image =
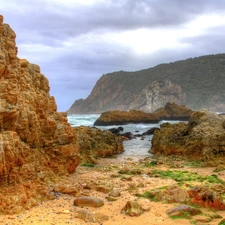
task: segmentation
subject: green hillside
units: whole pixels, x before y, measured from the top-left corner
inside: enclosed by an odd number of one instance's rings
[[[171,82],[176,83],[181,85],[181,86],[188,95],[188,99],[186,105],[192,108],[198,108],[203,104],[210,103],[212,96],[218,95],[225,94],[225,54],[218,54],[216,55],[209,55],[200,57],[192,58],[167,64],[161,64],[155,67],[134,72],[129,72],[121,71],[112,73],[106,75],[114,77],[112,79],[119,81],[127,90],[132,92],[135,94],[139,94],[143,88],[155,81],[171,80]]]
[[[209,108],[213,110],[221,110],[225,111],[225,103],[224,99],[225,95],[225,54],[218,54],[214,55],[209,55],[178,61],[171,63],[158,65],[152,68],[142,70],[134,72],[130,72],[120,71],[104,75],[99,79],[88,98],[84,100],[76,100],[68,111],[70,113],[97,113],[109,110],[130,110],[132,103],[139,99],[140,101],[140,96],[145,97],[140,94],[144,89],[156,81],[161,83],[162,82],[168,80],[180,86],[185,94],[185,105],[194,110],[204,108]]]

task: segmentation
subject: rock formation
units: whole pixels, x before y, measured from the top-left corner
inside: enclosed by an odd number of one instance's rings
[[[49,91],[49,83],[46,77],[42,74],[38,65],[32,64],[26,60],[17,58],[17,49],[15,41],[16,35],[9,25],[3,23],[3,16],[0,16],[0,109],[0,213],[14,213],[19,212],[24,209],[28,209],[37,204],[39,200],[52,198],[47,189],[45,184],[56,179],[58,175],[66,175],[74,172],[80,160],[78,148],[75,144],[75,132],[68,122],[66,114],[62,113],[56,112],[57,108],[54,97],[50,96]]]
[[[130,108],[138,109],[145,112],[153,112],[160,108],[164,107],[168,102],[171,103],[173,102],[179,105],[184,105],[186,101],[186,94],[184,91],[179,85],[175,84],[168,80],[161,82],[156,81],[152,83],[152,84],[145,88],[143,90],[139,95],[135,101],[130,104]]]
[[[152,141],[152,145],[151,152],[155,154],[164,154],[168,155],[173,154],[177,154],[188,155],[189,158],[193,158],[202,159],[209,163],[213,163],[214,159],[219,163],[220,162],[219,158],[224,159],[225,153],[225,144],[224,140],[225,134],[225,119],[224,115],[218,115],[206,110],[196,111],[191,114],[190,118],[188,123],[184,123],[172,124],[166,123],[161,125],[160,130],[156,130],[153,137]]]
[[[189,109],[184,106],[180,106],[175,104],[176,103],[167,103],[164,108],[161,108],[152,113],[146,113],[142,111],[136,110],[130,110],[129,112],[116,110],[117,111],[110,111],[102,113],[100,117],[95,121],[94,125],[97,126],[117,125],[121,125],[131,123],[157,123],[161,120],[163,119],[174,120],[188,120],[192,112],[193,111]]]
[[[114,135],[112,132],[106,130],[106,131],[101,130],[96,128],[92,128],[84,126],[80,126],[82,127],[74,127],[74,128],[76,135],[76,144],[79,148],[80,149],[81,161],[83,163],[91,163],[95,164],[98,157],[103,158],[108,157],[124,152],[123,144],[122,143],[122,137]]]

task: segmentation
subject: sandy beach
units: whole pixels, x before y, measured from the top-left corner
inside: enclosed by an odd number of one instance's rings
[[[184,165],[186,163],[183,160],[172,162],[173,166],[176,162],[176,168],[171,168],[171,164],[165,161],[161,161],[156,167],[143,167],[141,162],[131,158],[121,160],[112,159],[102,159],[98,160],[98,164],[92,167],[79,166],[74,174],[62,179],[61,183],[75,185],[79,192],[77,196],[90,196],[99,198],[104,201],[104,206],[98,208],[85,206],[81,207],[74,206],[74,202],[75,196],[65,194],[57,193],[55,200],[51,200],[41,203],[37,206],[18,215],[4,215],[0,216],[0,224],[9,225],[29,224],[46,225],[63,225],[70,224],[83,225],[81,224],[128,225],[145,224],[154,225],[167,224],[165,225],[184,224],[204,224],[217,225],[225,216],[225,211],[216,211],[212,209],[201,208],[204,214],[195,216],[190,219],[186,219],[182,218],[172,219],[167,215],[166,211],[171,208],[180,205],[180,203],[171,203],[157,202],[141,198],[144,206],[148,209],[139,216],[133,217],[120,212],[128,201],[140,201],[140,197],[137,197],[137,193],[143,193],[146,191],[161,187],[176,185],[176,181],[172,179],[163,179],[159,177],[150,177],[148,176],[154,168],[162,170],[171,170],[176,169],[195,172],[203,176],[207,176],[213,173],[215,167],[195,167]],[[98,191],[84,188],[88,182],[90,182],[104,186],[109,186],[120,192],[120,196],[114,201],[108,201],[108,193]],[[77,212],[84,209],[95,214],[99,213],[108,217],[108,220],[95,222],[85,221],[77,217]],[[217,213],[222,218],[214,219],[209,222],[202,222],[207,215]],[[135,174],[120,174],[125,170],[139,170],[142,172]],[[225,171],[221,171],[217,174],[220,179],[225,180]]]

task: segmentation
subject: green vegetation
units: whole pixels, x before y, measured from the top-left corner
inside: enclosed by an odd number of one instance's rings
[[[170,218],[174,220],[175,219],[190,219],[191,217],[190,213],[188,212],[182,212],[182,214],[180,215],[173,216],[169,216]]]
[[[147,191],[142,194],[138,193],[135,195],[138,197],[142,197],[150,199],[152,201],[158,201],[155,195],[154,196],[154,192]]]
[[[159,170],[153,170],[150,176],[157,177],[166,178],[170,178],[178,182],[195,181],[203,182],[204,181],[208,183],[213,183],[224,184],[225,182],[217,177],[215,174],[213,174],[209,176],[204,177],[196,173],[192,172],[177,170],[165,170],[167,171]]]
[[[148,167],[153,167],[157,166],[157,161],[152,161],[144,166]]]
[[[81,166],[88,167],[92,167],[96,166],[92,163],[87,163],[89,162],[81,164]]]

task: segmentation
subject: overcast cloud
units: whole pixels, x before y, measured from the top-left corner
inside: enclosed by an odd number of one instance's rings
[[[97,80],[104,74],[120,70],[133,71],[152,67],[158,64],[209,54],[225,53],[225,0],[219,0],[31,0],[0,0],[0,12],[4,17],[4,22],[10,25],[17,35],[18,57],[25,58],[32,63],[40,65],[42,73],[50,80],[51,95],[55,96],[59,111],[67,111],[76,99],[88,97]]]

